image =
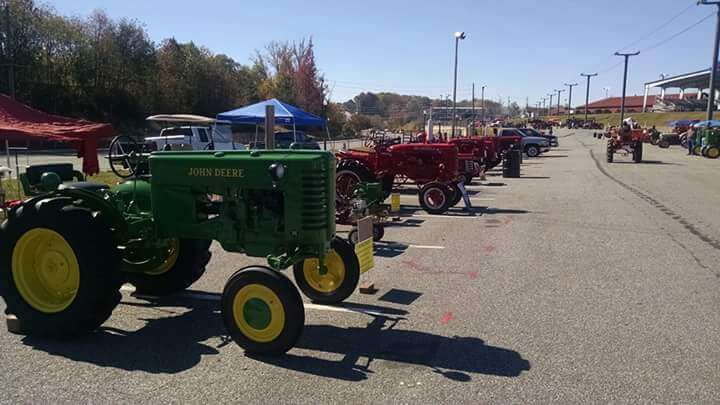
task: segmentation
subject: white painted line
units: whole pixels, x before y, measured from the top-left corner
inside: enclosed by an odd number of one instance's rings
[[[463,216],[447,215],[443,215],[421,214],[412,214],[412,217],[427,218],[453,219],[471,219],[476,220],[480,218],[482,216]]]
[[[392,314],[377,310],[368,310],[360,308],[346,307],[341,307],[322,305],[310,303],[304,303],[304,307],[307,309],[332,312],[355,313],[360,313],[378,316],[387,316]],[[221,296],[217,294],[198,292],[183,292],[176,295],[178,297],[184,297],[208,301],[220,302]],[[130,285],[123,285],[120,290],[121,292],[133,293],[137,289]],[[141,298],[146,296],[141,295],[137,295],[137,297]]]
[[[443,246],[425,245],[411,245],[413,244],[407,246],[410,248],[427,249],[445,249],[445,247]]]

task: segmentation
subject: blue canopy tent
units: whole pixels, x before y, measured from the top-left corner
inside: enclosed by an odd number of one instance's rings
[[[322,129],[326,129],[326,123],[325,119],[316,115],[307,112],[299,108],[273,98],[268,100],[229,111],[221,113],[217,115],[217,120],[224,121],[234,124],[252,124],[256,125],[256,138],[257,136],[257,126],[264,123],[265,117],[266,106],[270,105],[274,106],[275,112],[275,124],[280,125],[292,125],[294,135],[296,132],[296,127],[316,127]]]

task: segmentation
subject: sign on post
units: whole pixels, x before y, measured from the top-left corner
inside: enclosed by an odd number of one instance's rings
[[[361,273],[365,273],[374,267],[373,244],[373,218],[369,216],[361,219],[357,221],[358,235],[358,240],[355,246],[355,252],[359,262]]]

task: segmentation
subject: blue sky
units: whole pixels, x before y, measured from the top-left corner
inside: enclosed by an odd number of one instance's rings
[[[692,25],[714,11],[711,6],[694,6],[696,0],[607,0],[603,1],[545,0],[490,1],[486,0],[428,1],[393,0],[335,1],[318,0],[305,2],[285,0],[262,1],[226,0],[187,1],[183,0],[53,0],[48,3],[63,15],[85,16],[95,9],[103,9],[113,18],[128,17],[143,21],[153,41],[171,37],[205,46],[217,53],[224,53],[245,64],[254,52],[272,40],[293,40],[313,36],[318,64],[330,83],[334,101],[345,101],[361,91],[391,91],[435,97],[452,92],[452,69],[455,31],[466,31],[468,38],[460,44],[458,99],[470,97],[472,84],[487,86],[486,96],[496,100],[500,97],[524,104],[527,96],[531,105],[566,82],[578,82],[582,85],[574,88],[573,104],[583,101],[584,87],[580,72],[602,72],[592,81],[591,100],[603,97],[608,86],[610,95],[621,95],[622,66],[614,66],[622,59],[611,54],[630,44],[633,51],[646,49]],[[659,47],[631,59],[628,94],[642,94],[644,82],[658,79],[660,74],[677,74],[702,69],[709,65],[716,19],[712,17]],[[658,27],[683,11],[671,24],[654,33]]]

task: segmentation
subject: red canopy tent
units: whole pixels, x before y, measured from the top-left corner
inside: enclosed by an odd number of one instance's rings
[[[29,138],[71,142],[78,152],[78,156],[83,158],[83,173],[88,174],[95,174],[99,172],[99,163],[97,157],[97,139],[113,136],[113,130],[111,124],[101,124],[88,121],[52,115],[32,108],[16,101],[7,96],[0,94],[0,139],[17,140],[25,140]]]

